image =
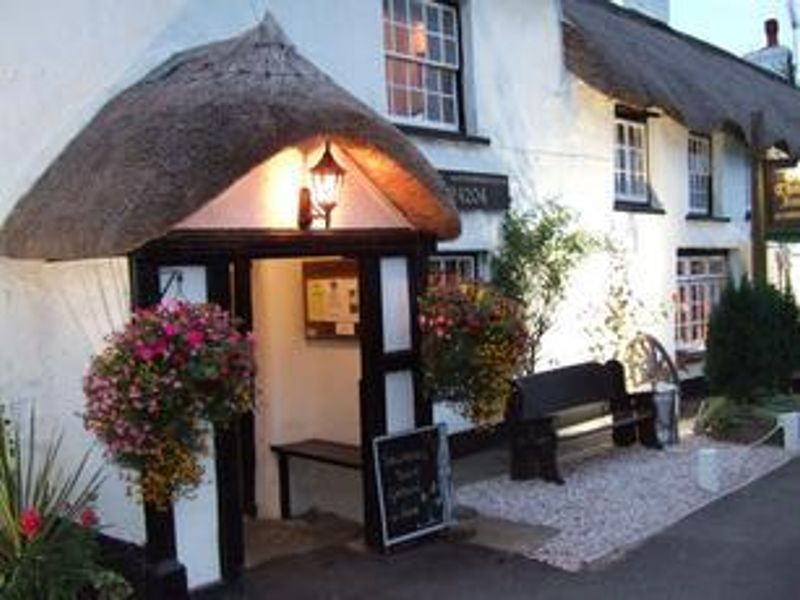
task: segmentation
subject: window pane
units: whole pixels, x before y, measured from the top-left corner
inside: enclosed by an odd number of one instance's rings
[[[430,94],[427,99],[427,118],[433,121],[441,121],[441,115],[440,96],[437,94]]]
[[[428,29],[431,31],[437,32],[441,30],[440,25],[439,14],[439,10],[436,6],[428,5],[426,10],[427,18]]]
[[[444,39],[444,62],[450,65],[458,65],[458,60],[457,51],[455,42],[450,40]]]
[[[394,0],[393,4],[394,10],[393,16],[395,21],[400,22],[408,22],[407,5],[407,0]]]
[[[423,93],[420,91],[412,91],[411,94],[410,112],[412,116],[420,116],[424,117],[425,108],[424,97]]]
[[[392,93],[392,103],[395,113],[402,116],[408,115],[408,104],[406,91],[402,88],[393,88]]]
[[[452,72],[446,71],[442,71],[441,74],[442,91],[446,94],[453,95],[455,92],[455,76]]]
[[[440,91],[439,74],[439,70],[434,68],[429,67],[425,69],[426,71],[425,80],[426,78],[426,89],[429,91]]]
[[[411,0],[411,18],[415,23],[419,22],[424,26],[423,9],[421,0]]]
[[[455,104],[453,99],[447,97],[443,99],[443,120],[448,123],[455,123]]]
[[[442,61],[442,52],[441,45],[442,41],[440,37],[436,35],[430,34],[428,36],[428,58],[432,61],[438,62]]]
[[[413,63],[409,63],[407,67],[408,78],[408,82],[411,87],[419,89],[423,88],[422,72],[423,68],[421,65]]]
[[[455,16],[454,11],[448,9],[443,9],[442,14],[442,31],[446,34],[451,36],[455,36]]]
[[[409,28],[404,26],[394,26],[395,49],[398,53],[405,54],[410,54],[410,39],[409,41],[410,33]]]

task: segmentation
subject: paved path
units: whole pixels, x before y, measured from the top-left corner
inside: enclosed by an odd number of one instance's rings
[[[673,599],[677,600],[800,599],[800,460],[796,460],[762,480],[705,508],[656,536],[621,559],[595,571],[572,574],[536,562],[464,544],[443,542],[428,543],[413,550],[390,556],[380,556],[343,549],[332,549],[302,556],[278,560],[247,574],[244,597],[251,599],[451,599],[565,599],[580,600]]]

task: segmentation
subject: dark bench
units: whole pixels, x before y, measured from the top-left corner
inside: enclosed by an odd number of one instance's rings
[[[565,367],[520,378],[514,381],[514,391],[508,414],[511,444],[510,477],[516,481],[539,477],[548,481],[564,483],[558,471],[557,454],[559,441],[611,430],[615,446],[628,446],[638,441],[646,447],[661,449],[655,430],[656,413],[651,392],[630,394],[626,391],[623,365],[616,360],[603,364],[591,362]],[[557,428],[559,417],[583,408],[594,409],[596,414],[611,414],[611,423],[568,436],[559,435]]]
[[[363,464],[361,450],[359,446],[317,439],[310,439],[292,443],[271,446],[272,451],[276,453],[278,459],[281,518],[287,519],[292,517],[291,502],[290,477],[289,457],[294,457],[329,464],[360,471]]]

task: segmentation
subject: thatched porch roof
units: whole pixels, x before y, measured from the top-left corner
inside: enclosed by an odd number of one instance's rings
[[[331,136],[417,229],[445,239],[459,235],[459,217],[439,176],[412,143],[382,117],[349,94],[299,54],[269,14],[259,26],[235,38],[191,49],[175,56],[111,100],[69,144],[10,213],[0,233],[0,253],[19,258],[73,259],[124,254],[166,234],[173,226],[206,204],[247,172],[281,150],[319,135]]]
[[[689,128],[703,132],[732,127],[739,131],[751,146],[751,116],[754,111],[763,111],[763,129],[756,150],[762,151],[772,146],[783,147],[795,156],[800,155],[800,91],[782,80],[716,47],[674,30],[662,23],[629,10],[618,8],[606,0],[563,0],[563,31],[566,63],[569,70],[590,85],[610,96],[642,108],[659,107]]]

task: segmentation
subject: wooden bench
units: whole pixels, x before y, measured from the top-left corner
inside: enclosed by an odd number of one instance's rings
[[[615,446],[628,446],[638,441],[644,446],[657,449],[662,448],[656,436],[655,424],[656,414],[652,392],[630,394],[626,391],[623,365],[616,360],[604,364],[591,362],[565,367],[520,378],[514,381],[514,392],[508,414],[511,441],[510,464],[510,479],[523,480],[539,477],[546,480],[564,484],[557,466],[557,453],[559,441],[581,437],[610,429]],[[585,429],[570,436],[558,435],[557,426],[558,417],[582,407],[595,408],[595,415],[604,412],[611,415],[611,422],[600,427]]]
[[[291,504],[290,471],[289,458],[294,457],[334,465],[350,469],[361,470],[363,465],[361,450],[359,446],[317,439],[311,439],[291,443],[271,446],[272,451],[277,455],[279,472],[280,503],[281,517],[286,520],[292,517]]]

